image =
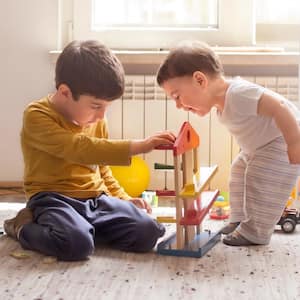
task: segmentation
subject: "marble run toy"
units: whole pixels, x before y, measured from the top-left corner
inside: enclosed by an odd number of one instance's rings
[[[164,146],[157,148],[164,150],[173,150],[174,168],[175,198],[176,206],[176,232],[158,245],[157,250],[159,254],[179,256],[201,257],[220,240],[220,233],[213,233],[209,231],[201,232],[201,224],[204,218],[208,213],[213,203],[218,196],[219,190],[211,191],[203,191],[217,170],[217,166],[204,168],[206,167],[199,168],[198,151],[200,143],[200,139],[197,133],[188,122],[184,122],[173,146]]]

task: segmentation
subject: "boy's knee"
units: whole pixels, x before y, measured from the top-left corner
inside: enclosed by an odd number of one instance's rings
[[[135,251],[140,252],[146,252],[152,250],[155,245],[158,239],[159,238],[163,236],[165,232],[165,227],[149,217],[142,220],[137,226],[137,232],[136,241],[135,245],[136,247]]]
[[[62,248],[58,257],[59,259],[64,260],[70,261],[83,260],[85,259],[93,253],[95,249],[93,236],[91,232],[84,232],[79,230],[75,230],[72,235],[70,235],[68,239],[62,243]]]

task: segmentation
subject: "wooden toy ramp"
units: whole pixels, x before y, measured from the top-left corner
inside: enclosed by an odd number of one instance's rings
[[[217,166],[211,167],[200,167],[199,160],[199,154],[200,138],[189,122],[184,122],[181,128],[173,146],[160,147],[160,149],[173,151],[174,169],[175,200],[176,204],[176,216],[174,221],[176,222],[176,232],[164,241],[159,244],[157,248],[158,253],[166,255],[197,257],[201,257],[220,240],[220,233],[201,232],[201,224],[219,193],[219,190],[211,191],[204,191],[217,170]],[[205,173],[203,169],[207,169]],[[167,167],[170,171],[170,166]]]

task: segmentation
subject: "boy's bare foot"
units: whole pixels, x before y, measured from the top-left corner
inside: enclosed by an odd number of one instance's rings
[[[4,223],[4,230],[7,235],[15,239],[18,239],[18,235],[20,230],[25,224],[33,222],[33,215],[31,209],[27,208],[22,208],[17,214],[15,218],[5,220]]]

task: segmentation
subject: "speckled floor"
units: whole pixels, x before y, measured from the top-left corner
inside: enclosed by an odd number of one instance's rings
[[[270,245],[266,246],[238,247],[229,247],[220,242],[202,258],[193,258],[164,256],[158,255],[155,251],[147,254],[139,254],[125,253],[105,248],[98,247],[93,255],[88,260],[80,262],[60,262],[53,259],[31,251],[24,251],[17,242],[4,235],[0,236],[0,300],[11,299],[52,299],[138,299],[193,299],[197,300],[208,299],[225,300],[234,299],[261,299],[265,300],[300,299],[300,227],[292,234],[284,234],[279,230],[274,233]],[[6,217],[12,217],[25,203],[0,203],[0,225]],[[222,226],[223,221],[214,221],[206,219],[202,228],[216,230]],[[174,225],[167,225],[168,232],[174,231]]]

